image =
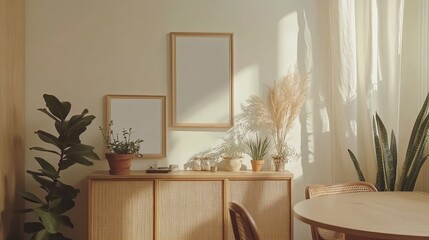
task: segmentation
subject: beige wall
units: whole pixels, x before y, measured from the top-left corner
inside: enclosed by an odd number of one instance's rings
[[[263,93],[265,84],[270,84],[287,71],[297,62],[303,65],[304,56],[309,55],[313,58],[313,79],[316,83],[315,96],[324,90],[321,79],[327,79],[326,65],[328,53],[325,26],[328,20],[326,7],[320,1],[282,0],[261,1],[257,0],[179,0],[128,0],[124,1],[110,0],[75,0],[71,1],[40,0],[26,2],[26,147],[40,144],[33,132],[38,129],[51,129],[51,121],[35,110],[43,105],[42,93],[49,93],[72,103],[72,111],[76,112],[86,108],[97,117],[85,135],[83,141],[96,147],[98,154],[103,154],[102,141],[98,128],[102,123],[103,109],[102,98],[106,94],[168,95],[169,80],[168,75],[168,33],[173,31],[226,32],[234,32],[234,106],[238,115],[241,106],[250,95]],[[158,165],[179,164],[181,169],[193,154],[216,145],[226,133],[221,131],[182,131],[168,129],[167,159],[158,161]],[[103,160],[90,167],[73,166],[61,179],[76,186],[82,190],[70,215],[75,224],[75,232],[69,235],[75,239],[86,239],[87,229],[87,194],[86,177],[91,171],[108,169],[107,162]],[[330,166],[321,160],[330,159],[327,135],[317,135],[315,141],[324,142],[313,149],[321,161],[305,165],[305,170],[313,181],[330,182]],[[303,199],[303,189],[310,179],[304,179],[300,159],[288,166],[297,176],[295,183],[296,199]],[[290,135],[290,142],[300,151],[301,143],[299,122]],[[132,169],[143,170],[156,160],[135,160]],[[27,151],[26,168],[35,169],[34,152]],[[302,226],[296,239],[306,239],[310,236],[307,226]],[[29,189],[38,189],[29,177],[26,182]],[[304,42],[309,42],[314,52],[304,46]],[[309,98],[308,107],[318,103]],[[314,132],[321,132],[320,126],[314,126]],[[313,115],[310,108],[307,114]],[[304,36],[311,37],[304,41]]]
[[[322,118],[331,114],[329,27],[329,10],[326,1],[310,0],[197,0],[70,0],[26,0],[26,86],[25,90],[26,100],[25,118],[26,148],[40,144],[33,132],[39,129],[51,130],[52,122],[35,109],[43,106],[42,93],[49,93],[71,102],[73,114],[87,107],[97,118],[84,136],[83,142],[94,146],[101,157],[103,152],[102,141],[98,128],[103,122],[103,95],[110,94],[165,95],[168,101],[169,82],[168,63],[168,33],[181,31],[196,32],[234,32],[234,108],[239,115],[241,106],[250,95],[263,93],[266,84],[270,84],[297,62],[301,68],[312,67],[311,88],[299,120],[291,131],[288,142],[304,153],[300,158],[288,164],[288,169],[295,174],[293,193],[294,203],[304,198],[304,187],[310,183],[329,183],[333,181],[331,135],[326,130]],[[159,165],[178,164],[182,168],[193,154],[216,145],[226,132],[205,130],[195,131],[168,130],[166,160],[135,160],[132,169],[142,170],[155,163]],[[62,176],[62,180],[81,189],[76,206],[70,213],[75,226],[74,232],[68,235],[75,239],[86,239],[87,229],[87,193],[86,176],[93,171],[108,169],[106,161],[102,160],[89,167],[74,166]],[[413,11],[418,11],[419,1],[406,1],[406,26],[409,33],[404,39],[404,44],[409,51],[403,58],[412,63],[418,54],[418,44],[415,36],[419,35],[418,29],[412,27],[419,18]],[[310,239],[309,227],[295,220],[295,239]],[[406,83],[414,106],[403,106],[413,112],[420,107],[418,96],[413,94],[416,85]],[[404,65],[403,76],[414,78],[418,70],[414,64]],[[33,152],[27,151],[26,169],[36,169]],[[39,187],[27,177],[27,188],[35,190]],[[403,116],[401,123],[414,120]],[[306,65],[309,57],[313,65]]]
[[[0,0],[0,240],[4,240],[8,237],[19,237],[19,229],[22,225],[22,217],[12,212],[13,209],[18,209],[23,207],[23,201],[16,196],[15,192],[24,188],[23,170],[24,162],[24,0]]]

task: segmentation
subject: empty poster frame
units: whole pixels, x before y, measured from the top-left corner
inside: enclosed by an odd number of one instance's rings
[[[233,33],[200,33],[178,32],[170,32],[170,41],[171,89],[171,127],[182,128],[228,128],[233,126]]]
[[[132,140],[140,139],[144,140],[141,145],[141,149],[140,153],[143,154],[143,159],[166,158],[166,96],[138,95],[105,95],[105,129],[109,129],[109,122],[113,119],[113,126],[110,128],[121,138],[122,130],[132,128]]]

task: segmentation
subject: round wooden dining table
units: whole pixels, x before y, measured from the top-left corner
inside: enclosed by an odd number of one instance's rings
[[[295,217],[303,222],[315,226],[339,232],[344,233],[347,239],[380,239],[403,240],[429,240],[429,193],[423,192],[404,192],[397,191],[393,192],[366,192],[323,196],[305,200],[297,203],[293,208]]]

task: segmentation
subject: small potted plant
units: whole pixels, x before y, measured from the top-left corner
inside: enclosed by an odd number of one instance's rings
[[[252,170],[255,171],[260,171],[264,163],[264,158],[267,154],[268,152],[268,148],[270,144],[268,137],[265,137],[263,141],[260,136],[257,133],[254,140],[251,140],[247,141],[247,152],[246,152],[251,158]]]
[[[140,139],[131,140],[132,128],[127,129],[122,129],[122,139],[119,134],[115,134],[111,128],[113,124],[113,121],[109,121],[107,132],[100,127],[101,132],[104,140],[107,151],[105,154],[105,156],[108,161],[110,169],[110,174],[115,175],[125,175],[130,173],[131,160],[135,157],[142,157],[142,154],[140,154],[140,144],[144,141]]]

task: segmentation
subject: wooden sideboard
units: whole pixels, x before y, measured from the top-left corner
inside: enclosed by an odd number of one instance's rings
[[[176,172],[149,174],[142,172],[133,172],[129,175],[110,175],[106,172],[95,172],[88,177],[89,190],[88,197],[88,209],[89,225],[88,230],[89,240],[133,240],[137,239],[172,240],[197,240],[205,239],[212,240],[223,239],[234,240],[227,205],[229,201],[235,201],[247,208],[254,218],[262,239],[279,240],[292,240],[291,191],[292,174],[288,172],[258,172],[244,171],[236,172],[174,171]]]

